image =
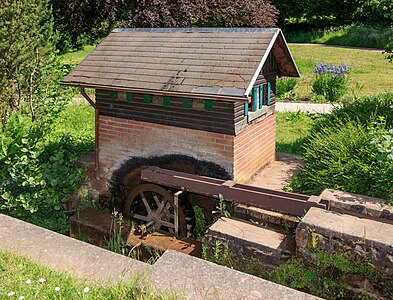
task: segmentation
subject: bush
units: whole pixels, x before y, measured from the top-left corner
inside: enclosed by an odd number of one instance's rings
[[[298,82],[297,78],[284,77],[282,78],[278,78],[276,82],[276,95],[277,99],[281,100],[288,99],[288,98],[292,99],[296,97],[296,93],[295,90],[297,86]]]
[[[337,101],[346,92],[348,79],[347,76],[349,73],[350,68],[345,64],[339,66],[329,65],[322,63],[318,66],[315,62],[314,69],[315,76],[312,82],[312,90],[315,94],[319,96],[323,96],[326,100],[330,102]]]
[[[292,189],[310,194],[319,194],[323,189],[328,188],[377,197],[383,198],[389,201],[393,201],[393,132],[391,108],[385,110],[388,105],[393,103],[393,93],[364,98],[353,104],[348,104],[341,108],[335,110],[333,114],[317,121],[310,138],[305,147],[305,158],[306,164],[297,178],[292,181]]]
[[[331,114],[327,114],[317,120],[313,126],[312,130],[315,132],[321,131],[323,128],[331,126],[338,126],[338,124],[336,123],[353,121],[368,127],[372,125],[372,123],[380,117],[384,117],[387,127],[389,128],[393,127],[393,116],[392,112],[393,102],[393,93],[385,93],[367,96],[363,97],[352,103],[344,102],[341,107],[334,109]]]
[[[70,195],[75,194],[85,178],[85,172],[75,167],[75,162],[77,158],[94,149],[94,141],[91,126],[86,126],[86,121],[92,112],[84,110],[81,106],[72,105],[67,107],[67,114],[61,113],[60,122],[56,122],[55,127],[51,124],[59,114],[52,115],[43,122],[33,122],[25,115],[15,113],[0,133],[0,212],[7,214],[58,232],[68,232],[68,217],[65,212],[65,207]],[[79,118],[86,117],[84,122],[74,122]],[[90,131],[84,129],[90,127]]]

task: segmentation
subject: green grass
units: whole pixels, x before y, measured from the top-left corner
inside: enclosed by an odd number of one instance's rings
[[[276,151],[286,153],[300,155],[304,155],[303,145],[307,142],[313,122],[317,117],[318,119],[318,115],[307,114],[300,112],[292,112],[284,113],[276,112],[277,119],[276,144]]]
[[[84,46],[82,50],[70,52],[63,55],[62,55],[64,64],[65,63],[72,64],[77,64],[85,58],[96,46],[92,46],[89,45],[85,46]]]
[[[290,49],[298,67],[301,75],[301,80],[298,86],[297,91],[300,98],[305,98],[311,96],[311,83],[313,76],[314,62],[323,62],[333,64],[338,64],[345,63],[353,68],[349,78],[349,90],[346,94],[356,93],[356,85],[364,85],[357,96],[362,96],[370,94],[393,91],[393,65],[387,61],[381,51],[375,51],[343,48],[323,45],[311,45],[289,44]]]
[[[0,252],[0,299],[18,299],[22,296],[26,299],[46,299],[50,300],[59,299],[133,299],[169,299],[162,296],[153,296],[149,288],[143,293],[134,287],[137,282],[137,278],[127,286],[125,283],[113,283],[106,286],[95,282],[79,279],[69,274],[52,270],[28,259],[12,254],[4,252]],[[16,293],[12,296],[6,296],[11,292]],[[60,290],[55,290],[56,287]]]
[[[55,128],[52,133],[52,134],[56,136],[65,135],[73,135],[89,137],[93,139],[94,137],[94,108],[85,101],[76,101],[69,104],[56,120],[55,124]]]
[[[316,30],[312,30],[304,32],[300,31],[284,31],[287,41],[291,43],[313,43],[346,46],[357,47],[376,48],[383,49],[392,33],[389,26],[375,25],[372,26],[368,25],[349,25],[345,26]]]

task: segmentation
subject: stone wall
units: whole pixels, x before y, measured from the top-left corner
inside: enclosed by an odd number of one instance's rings
[[[332,253],[347,253],[350,259],[354,261],[362,261],[366,258],[376,268],[389,274],[393,274],[393,225],[373,220],[325,210],[317,208],[311,208],[300,222],[296,230],[296,238],[297,256],[307,259],[313,259],[312,251],[314,250]]]

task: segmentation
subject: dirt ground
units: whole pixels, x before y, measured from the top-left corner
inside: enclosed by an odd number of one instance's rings
[[[304,165],[304,161],[302,156],[281,153],[277,153],[275,161],[264,168],[249,182],[250,185],[277,190],[281,190],[288,185],[292,176],[298,174],[300,168]]]

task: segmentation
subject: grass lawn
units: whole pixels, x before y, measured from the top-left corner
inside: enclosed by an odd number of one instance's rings
[[[306,114],[301,112],[296,112],[283,113],[277,112],[276,150],[278,152],[280,152],[292,154],[303,155],[303,146],[305,142],[307,142],[311,127],[315,119],[319,116],[317,115]]]
[[[168,299],[163,297],[154,297],[149,292],[143,293],[139,290],[133,287],[133,284],[127,285],[120,283],[105,286],[89,281],[76,278],[64,272],[58,272],[43,266],[25,258],[10,253],[0,252],[0,299],[7,299],[79,299]]]
[[[345,63],[353,68],[350,78],[349,92],[353,89],[356,83],[364,85],[363,89],[359,93],[360,96],[382,92],[393,91],[393,63],[389,63],[384,57],[383,51],[353,49],[323,45],[301,44],[295,44],[291,43],[289,46],[293,56],[300,71],[302,78],[297,90],[300,97],[305,97],[309,96],[311,92],[311,88],[310,84],[313,76],[313,72],[314,62],[323,62],[335,64]]]
[[[92,46],[88,45],[89,46],[84,46],[83,50],[71,52],[63,55],[63,62],[66,63],[77,64],[87,56],[96,46]]]

